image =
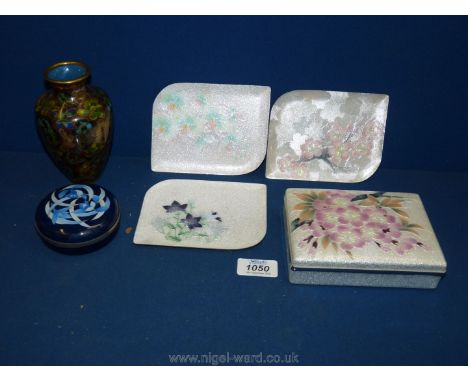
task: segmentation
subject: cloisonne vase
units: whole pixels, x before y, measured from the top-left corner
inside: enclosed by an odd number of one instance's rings
[[[48,154],[62,173],[74,183],[93,182],[98,179],[106,164],[110,152],[112,137],[112,115],[110,98],[100,89],[88,84],[91,72],[88,66],[80,62],[71,61],[57,63],[47,68],[44,74],[45,81],[51,88],[38,99],[35,108],[38,132]]]

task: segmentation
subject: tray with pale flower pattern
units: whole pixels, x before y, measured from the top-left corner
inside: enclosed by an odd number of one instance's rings
[[[338,182],[360,182],[371,176],[381,163],[389,96],[378,94],[306,90],[308,91],[292,91],[281,96],[273,106],[271,111],[267,155],[266,178]]]
[[[195,173],[221,175],[238,175],[248,173],[254,170],[263,162],[266,153],[270,103],[270,88],[266,86],[187,83],[175,83],[164,88],[156,97],[153,107],[151,165],[153,171],[160,172]]]

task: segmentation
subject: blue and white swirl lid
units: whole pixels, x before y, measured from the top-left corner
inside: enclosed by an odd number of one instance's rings
[[[73,184],[57,189],[41,201],[36,212],[36,228],[43,239],[54,245],[64,247],[78,247],[94,244],[105,238],[117,228],[120,217],[119,207],[116,199],[109,191],[99,185],[91,184]]]
[[[51,220],[53,224],[78,224],[84,227],[91,228],[88,223],[92,224],[106,213],[110,206],[110,201],[103,188],[99,186],[99,194],[95,194],[93,188],[87,185],[81,184],[76,184],[65,187],[58,191],[53,192],[50,197],[50,201],[46,202],[45,211],[47,215]]]

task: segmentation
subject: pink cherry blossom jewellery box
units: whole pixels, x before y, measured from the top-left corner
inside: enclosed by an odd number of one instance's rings
[[[420,288],[436,288],[441,278],[445,274],[447,264],[419,195],[407,193],[331,190],[294,188],[285,190],[285,224],[288,252],[289,282],[296,284],[340,285],[357,286]]]

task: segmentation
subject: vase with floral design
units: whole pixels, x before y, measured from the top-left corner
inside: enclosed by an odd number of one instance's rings
[[[44,147],[53,161],[63,174],[73,182],[93,182],[98,179],[106,164],[110,151],[112,139],[112,115],[110,99],[104,91],[88,83],[91,73],[89,67],[83,63],[74,61],[58,62],[47,68],[44,75],[45,81],[52,88],[39,97],[35,107],[38,132]]]

